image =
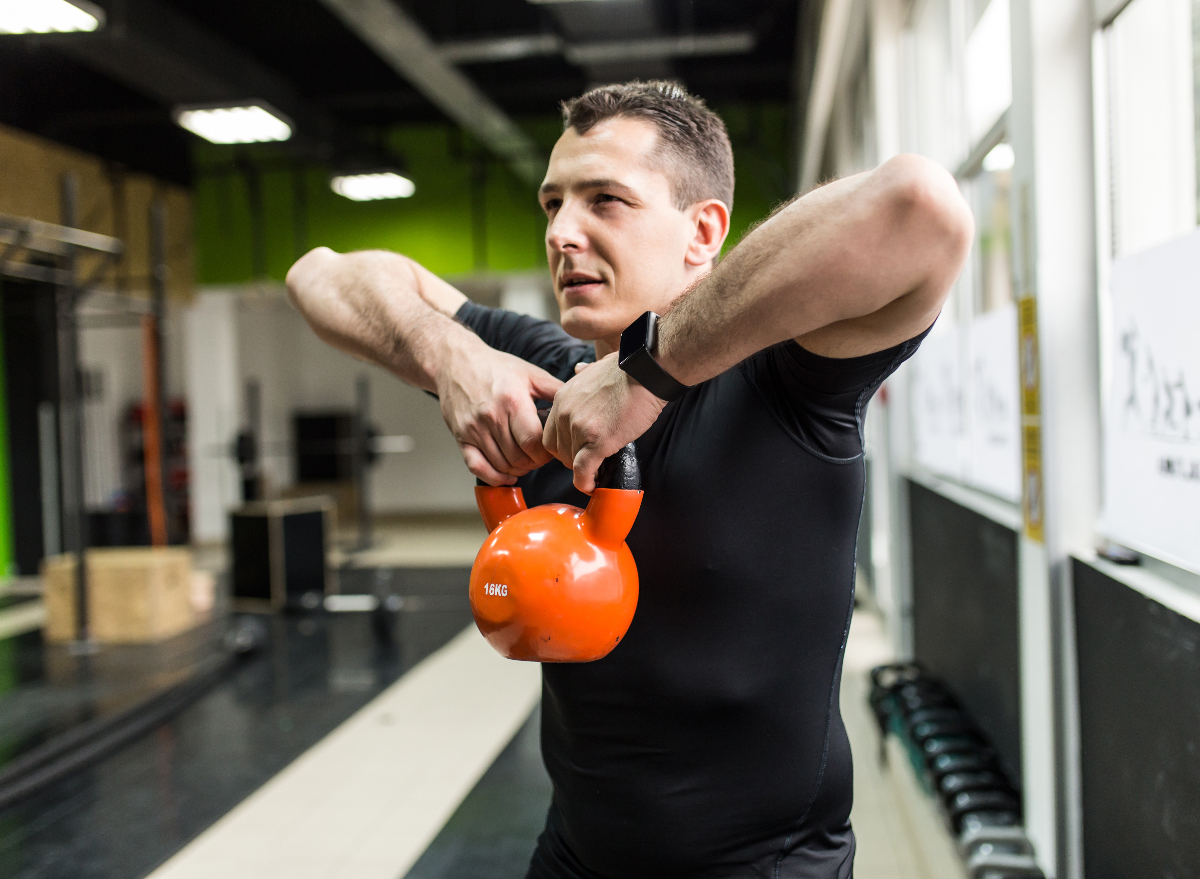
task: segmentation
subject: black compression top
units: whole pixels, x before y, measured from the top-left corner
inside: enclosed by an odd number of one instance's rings
[[[636,443],[645,495],[628,543],[639,570],[639,603],[628,634],[608,657],[589,664],[543,664],[542,749],[554,791],[550,819],[535,859],[550,865],[542,874],[579,879],[619,879],[761,875],[848,876],[842,853],[828,870],[779,871],[779,863],[807,846],[815,851],[848,837],[852,779],[849,748],[837,705],[841,662],[852,608],[856,536],[864,492],[863,419],[867,401],[885,378],[916,350],[924,334],[893,349],[847,360],[818,357],[790,341],[769,348],[668,403],[656,422]],[[564,381],[573,376],[575,363],[594,360],[594,348],[569,336],[555,324],[466,303],[456,317],[490,345],[538,365]],[[558,501],[585,506],[588,499],[572,487],[572,473],[554,461],[518,481],[529,505]]]

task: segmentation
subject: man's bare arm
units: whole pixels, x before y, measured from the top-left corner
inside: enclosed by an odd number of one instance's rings
[[[792,337],[812,352],[833,357],[849,357],[885,349],[919,334],[933,322],[961,270],[973,236],[973,220],[953,178],[937,164],[916,156],[900,156],[872,171],[830,183],[792,202],[748,235],[703,281],[677,303],[660,322],[658,358],[665,369],[687,385],[708,379],[770,345]]]
[[[689,386],[714,377],[752,354],[792,337],[813,353],[842,358],[880,351],[916,336],[933,322],[960,271],[973,237],[973,221],[952,177],[927,159],[902,155],[873,171],[831,183],[792,202],[750,233],[714,270],[672,306],[660,321],[656,359],[672,375]],[[599,463],[649,428],[665,404],[618,368],[614,353],[578,373],[557,396],[544,433],[543,445],[575,472],[574,485],[590,494]]]
[[[341,254],[320,247],[301,258],[287,274],[289,296],[319,336],[333,346],[384,367],[409,384],[438,395],[443,417],[458,443],[469,471],[493,485],[510,484],[519,476],[547,462],[550,457],[541,443],[542,430],[533,400],[553,398],[562,382],[527,362],[495,350],[452,318],[467,297],[410,259],[394,253],[375,251]]]
[[[290,297],[322,340],[355,356],[379,364],[413,386],[436,393],[438,366],[456,345],[471,345],[471,333],[451,319],[466,297],[403,255],[381,251],[365,251],[341,255],[323,246],[308,253],[294,264],[286,277]]]

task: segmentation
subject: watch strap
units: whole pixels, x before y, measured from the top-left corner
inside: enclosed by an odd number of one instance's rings
[[[654,358],[653,354],[657,340],[657,315],[652,311],[647,311],[637,319],[622,333],[618,358],[619,367],[657,397],[667,401],[676,399],[689,389],[664,370]]]

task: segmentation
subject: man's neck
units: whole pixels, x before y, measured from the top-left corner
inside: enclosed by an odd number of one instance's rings
[[[659,303],[646,305],[647,310],[652,310],[661,315],[666,313],[680,298],[700,280],[707,276],[715,265],[711,262],[692,274],[682,289],[664,304]],[[614,335],[600,339],[594,340],[597,360],[619,350],[620,342],[620,331]]]
[[[619,333],[617,336],[604,338],[604,339],[595,340],[594,345],[596,353],[596,359],[599,360],[608,355],[619,350],[620,338]]]

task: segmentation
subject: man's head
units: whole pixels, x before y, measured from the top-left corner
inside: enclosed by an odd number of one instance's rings
[[[701,102],[673,83],[635,82],[594,89],[563,105],[565,130],[554,150],[539,198],[547,214],[547,253],[565,329],[580,338],[612,341],[636,316],[648,309],[661,311],[711,267],[727,233],[734,186],[732,150],[723,122]]]

